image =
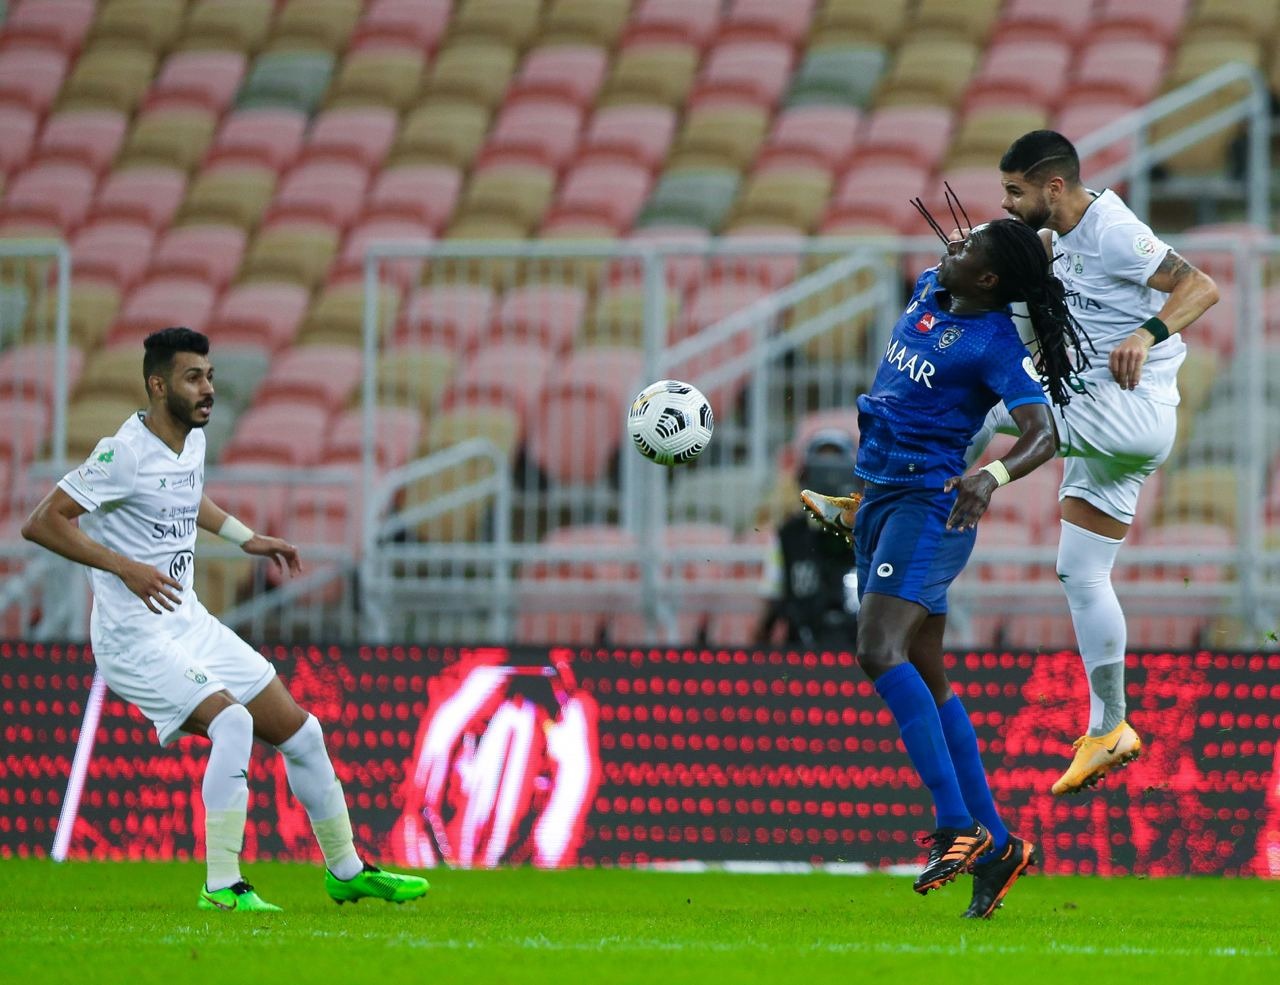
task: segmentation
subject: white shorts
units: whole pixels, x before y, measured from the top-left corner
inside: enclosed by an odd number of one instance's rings
[[[154,724],[160,744],[167,745],[185,734],[180,727],[204,699],[226,689],[242,705],[257,696],[277,674],[274,667],[258,652],[201,607],[178,632],[148,627],[139,632],[92,632],[95,661],[110,689],[123,699],[139,708]]]
[[[1063,480],[1059,490],[1059,501],[1068,497],[1080,498],[1121,522],[1132,523],[1143,481],[1170,455],[1177,434],[1177,406],[1148,399],[1114,384],[1088,382],[1089,396],[1076,394],[1066,408],[1051,407],[1059,440],[1058,454],[1065,458]],[[1017,434],[1017,428],[1002,402],[989,413],[987,424],[994,422],[998,431]]]

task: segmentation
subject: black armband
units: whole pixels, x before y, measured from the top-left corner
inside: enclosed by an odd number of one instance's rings
[[[1168,338],[1170,334],[1168,327],[1159,317],[1151,317],[1144,322],[1140,327],[1148,331],[1154,338],[1154,344],[1158,344]]]

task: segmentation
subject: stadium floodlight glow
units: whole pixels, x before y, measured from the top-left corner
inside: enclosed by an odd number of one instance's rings
[[[106,683],[100,672],[95,671],[89,694],[73,760],[70,768],[66,792],[64,797],[50,854],[53,860],[61,862],[66,859],[79,810],[79,806],[92,754],[106,690]]]

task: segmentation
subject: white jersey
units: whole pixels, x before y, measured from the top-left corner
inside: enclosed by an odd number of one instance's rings
[[[1147,319],[1158,314],[1168,296],[1147,286],[1147,282],[1170,250],[1110,189],[1095,196],[1075,227],[1065,234],[1052,236],[1056,259],[1053,270],[1073,295],[1067,301],[1097,352],[1090,355],[1091,367],[1083,376],[1086,381],[1116,385],[1108,367],[1109,354]],[[1179,401],[1176,376],[1187,351],[1180,332],[1150,349],[1136,393],[1158,403],[1176,405]]]
[[[93,568],[87,569],[94,598],[91,629],[95,643],[118,630],[124,631],[162,629],[177,636],[204,611],[195,598],[193,583],[197,517],[203,494],[206,439],[200,428],[189,431],[181,455],[176,455],[161,439],[144,426],[141,412],[127,419],[114,436],[102,439],[82,466],[66,475],[57,485],[89,512],[79,520],[86,535],[123,556],[152,566],[183,584],[182,604],[157,616],[116,575]]]

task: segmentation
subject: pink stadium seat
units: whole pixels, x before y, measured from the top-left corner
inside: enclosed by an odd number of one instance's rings
[[[1091,43],[1080,52],[1076,65],[1073,82],[1063,104],[1064,108],[1087,100],[1122,99],[1136,103],[1144,103],[1156,95],[1164,78],[1168,49],[1158,41],[1135,38],[1130,40],[1104,40]]]
[[[302,155],[303,160],[332,159],[351,161],[368,170],[379,168],[386,157],[396,134],[398,119],[396,111],[390,108],[369,106],[356,109],[334,109],[323,112],[313,121]]]
[[[83,165],[66,162],[52,162],[45,164],[34,164],[16,175],[6,187],[3,208],[6,219],[20,218],[51,222],[67,233],[83,221],[91,203],[96,177],[92,170]]]
[[[599,482],[608,469],[622,437],[622,422],[617,411],[635,394],[643,368],[643,354],[636,349],[601,347],[575,351],[563,362],[561,370],[538,398],[540,413],[529,422],[527,453],[531,461],[557,484],[581,484]]]
[[[1206,559],[1205,554],[1210,551],[1229,551],[1236,547],[1236,537],[1234,531],[1224,526],[1207,523],[1186,522],[1145,527],[1138,544],[1143,548],[1160,548],[1174,551],[1179,560],[1163,564],[1155,576],[1165,581],[1186,582],[1190,588],[1196,584],[1217,583],[1227,579],[1229,565]],[[1116,581],[1138,577],[1152,577],[1152,571],[1124,565],[1121,554],[1121,567],[1127,569],[1117,572]]]
[[[701,47],[707,46],[718,30],[721,0],[641,0],[633,12],[624,32],[623,47],[637,42],[658,41],[691,42]]]
[[[67,70],[67,56],[61,52],[47,48],[7,47],[0,50],[0,105],[8,103],[18,105],[42,114],[49,109],[61,86]]]
[[[1233,285],[1237,277],[1237,265],[1235,257],[1221,247],[1213,248],[1195,243],[1197,239],[1229,240],[1238,243],[1249,243],[1264,247],[1269,234],[1268,230],[1243,222],[1225,222],[1192,226],[1184,230],[1184,248],[1179,250],[1181,255],[1217,281],[1220,287]]]
[[[794,47],[802,41],[808,33],[814,10],[814,0],[735,0],[722,23],[720,36],[722,40],[756,40],[781,41]]]
[[[408,45],[425,52],[434,52],[447,30],[453,0],[373,0],[367,7],[352,36],[351,49],[373,47],[401,47]]]
[[[178,169],[163,167],[137,167],[108,174],[99,190],[92,212],[94,218],[128,219],[146,223],[157,229],[168,225],[185,195],[187,180],[185,172]]]
[[[239,267],[245,251],[247,237],[245,231],[239,227],[226,225],[191,225],[172,229],[162,237],[157,245],[151,268],[152,275],[184,276],[207,282],[219,292],[228,284]]]
[[[366,202],[366,213],[368,217],[413,219],[421,222],[437,233],[448,221],[456,207],[462,184],[462,173],[458,168],[448,165],[405,165],[385,169],[376,177]]]
[[[155,232],[149,225],[117,220],[105,220],[83,227],[72,240],[72,263],[76,279],[92,279],[106,281],[126,293],[136,284],[148,267],[155,242]]]
[[[280,532],[285,503],[289,493],[287,486],[242,482],[231,479],[210,478],[205,487],[205,493],[221,508],[240,519],[252,529],[274,535]],[[277,466],[282,463],[274,456],[263,459],[254,459],[250,443],[249,450],[242,453],[245,457],[240,462],[228,462],[226,445],[219,458],[219,465],[233,464]],[[244,415],[237,422],[237,428],[243,423]]]
[[[1076,646],[1074,629],[1069,615],[1011,614],[1004,619],[1003,644],[1011,649],[1050,652],[1061,649],[1074,650]]]
[[[1127,615],[1127,646],[1129,650],[1181,651],[1198,649],[1204,641],[1203,636],[1209,620],[1205,617],[1171,613],[1156,615]]]
[[[0,175],[7,174],[23,165],[29,158],[35,142],[35,136],[39,121],[39,116],[34,110],[20,105],[8,104],[0,104],[0,131],[5,137],[0,143]]]
[[[769,289],[762,283],[747,281],[722,281],[697,288],[685,310],[670,324],[668,342],[672,344],[687,338],[737,312],[769,293]],[[749,322],[726,339],[671,367],[668,375],[676,379],[699,380],[707,373],[720,370],[726,363],[749,352],[755,343],[757,323]],[[746,367],[729,380],[714,387],[701,386],[716,415],[724,419],[748,380]]]
[[[228,115],[216,135],[207,157],[208,163],[229,161],[264,165],[281,172],[294,161],[301,149],[307,124],[307,115],[299,111],[281,108],[241,110]]]
[[[837,216],[846,219],[854,217],[872,222],[880,222],[901,232],[916,231],[919,215],[910,204],[910,199],[924,195],[929,186],[929,174],[925,168],[904,161],[899,163],[878,163],[856,164],[847,172],[837,188],[829,207],[829,216]]]
[[[689,106],[710,102],[745,103],[770,107],[775,106],[790,79],[795,53],[788,44],[775,41],[732,41],[718,45],[708,54],[689,99]]]
[[[434,239],[432,227],[416,219],[384,216],[364,219],[352,228],[340,253],[338,263],[330,279],[334,281],[362,277],[367,249],[372,242],[394,241],[427,245]],[[389,280],[403,291],[417,284],[424,264],[420,258],[399,260],[382,260],[379,264],[380,278]]]
[[[507,94],[507,104],[528,99],[566,101],[584,110],[591,105],[600,89],[608,62],[608,53],[602,48],[589,45],[556,44],[535,49],[526,56]]]
[[[1238,324],[1238,292],[1231,289],[1220,290],[1219,301],[1205,312],[1195,323],[1195,337],[1197,342],[1214,350],[1221,357],[1230,356],[1234,349],[1239,331]],[[1220,255],[1218,263],[1231,264],[1231,257]]]
[[[682,246],[704,247],[711,239],[710,233],[703,227],[666,225],[656,225],[633,231],[627,238],[630,242],[660,246]],[[665,265],[666,280],[669,289],[680,295],[686,294],[703,279],[706,263],[700,251],[686,254],[673,253],[669,255]],[[613,279],[639,283],[640,275],[638,268],[630,264],[627,270],[613,273]]]
[[[618,230],[630,228],[644,203],[651,186],[650,170],[640,164],[620,162],[586,162],[575,166],[564,179],[549,219],[584,218],[603,219]]]
[[[796,279],[800,271],[800,260],[806,236],[798,231],[780,229],[776,227],[744,226],[736,227],[724,236],[726,243],[743,243],[766,244],[777,249],[772,253],[713,257],[708,263],[708,277],[710,282],[729,281],[739,284],[745,282],[760,284],[771,290],[777,290]]]
[[[422,418],[416,410],[407,407],[378,407],[375,418],[375,455],[379,469],[387,470],[404,465],[415,456],[422,433]],[[363,410],[357,408],[340,413],[332,420],[321,458],[321,465],[354,464],[362,461],[365,445],[363,433]]]
[[[1014,40],[1061,40],[1073,44],[1086,37],[1094,15],[1093,5],[1089,3],[1064,3],[1059,0],[1008,0],[996,25],[993,43]]]
[[[1110,101],[1095,101],[1077,102],[1071,99],[1065,100],[1062,108],[1052,122],[1052,127],[1076,144],[1083,138],[1095,132],[1136,108],[1138,104],[1124,97],[1112,97]],[[1081,160],[1081,173],[1087,177],[1126,158],[1129,154],[1133,144],[1132,138],[1126,138],[1095,154],[1087,156]]]
[[[57,372],[56,346],[51,342],[16,346],[0,351],[0,402],[6,403],[6,414],[19,402],[40,405],[51,415],[55,396]],[[66,373],[67,391],[73,390],[83,370],[84,353],[73,344],[67,348]]]
[[[1060,512],[1058,492],[1062,476],[1062,460],[1055,458],[1021,479],[1018,496],[992,497],[991,505],[982,522],[988,517],[994,520],[1019,527],[1025,531],[1030,543],[1057,543]],[[983,464],[999,456],[989,451],[982,459]],[[1143,497],[1151,491],[1144,489]]]
[[[221,452],[220,463],[224,465],[269,465],[285,467],[313,466],[319,462],[324,444],[324,436],[329,415],[326,409],[318,405],[306,403],[279,402],[268,406],[252,406],[240,415],[232,436]]]
[[[48,406],[44,403],[10,400],[0,390],[0,414],[4,414],[5,426],[0,432],[0,484],[0,494],[8,505],[9,496],[8,485],[13,471],[35,458],[50,436],[52,415]],[[4,385],[3,377],[0,377],[0,388]]]
[[[359,348],[352,346],[322,345],[304,345],[290,348],[275,355],[267,374],[260,384],[254,399],[254,407],[282,404],[298,405],[309,404],[331,412],[341,409],[356,391],[362,378],[362,356]]]
[[[107,337],[107,347],[139,346],[146,335],[161,328],[176,325],[182,325],[203,332],[213,308],[215,290],[207,282],[185,278],[158,277],[145,282],[129,295]]]
[[[368,183],[368,171],[362,166],[352,162],[318,161],[298,165],[283,178],[274,199],[266,221],[274,221],[283,219],[309,221],[346,227],[359,215]]]
[[[251,344],[276,351],[292,343],[309,304],[309,292],[304,286],[291,283],[254,282],[231,288],[221,299],[207,327],[207,331],[214,343],[219,346]]]
[[[1021,561],[1011,561],[1001,556],[1004,548],[1025,548],[1035,546],[1034,532],[1029,526],[1018,521],[984,515],[978,525],[977,550],[988,554],[993,553],[1001,559],[969,566],[980,580],[1012,583],[1040,580],[1048,573],[1037,566]]]
[[[788,109],[779,114],[759,158],[759,162],[798,163],[813,164],[833,171],[842,170],[847,166],[856,145],[862,120],[861,111],[853,107],[808,105]]]
[[[95,14],[96,0],[60,0],[56,4],[44,0],[24,0],[18,4],[11,4],[0,38],[5,46],[20,47],[53,47],[69,55],[78,54]]]
[[[1154,39],[1167,46],[1174,43],[1181,31],[1191,5],[1189,0],[1102,0],[1095,11],[1094,20],[1089,32],[1092,39]]]
[[[495,315],[492,337],[504,344],[518,340],[535,342],[553,352],[561,351],[571,344],[581,325],[586,312],[587,298],[585,289],[567,285],[543,284],[510,289],[503,296]]]
[[[100,174],[110,166],[122,144],[128,123],[127,117],[123,113],[113,110],[73,110],[49,117],[41,133],[36,152],[41,160],[63,160],[82,164]]]
[[[1067,41],[1044,40],[1040,41],[1012,41],[989,47],[978,70],[971,79],[964,95],[965,112],[992,106],[1024,108],[1051,106],[1061,97],[1073,56],[1073,49]]]
[[[452,284],[423,287],[413,293],[405,307],[395,335],[395,341],[442,347],[461,352],[476,346],[489,328],[496,308],[496,299],[493,290],[482,285]]]
[[[582,122],[581,109],[569,102],[540,99],[529,99],[507,105],[500,113],[481,152],[479,161],[486,164],[530,161],[537,164],[560,168],[574,152]]]
[[[973,166],[949,170],[945,170],[936,176],[925,196],[926,203],[939,221],[950,221],[950,213],[943,200],[944,180],[950,185],[974,225],[994,219],[1008,217],[1001,207],[1003,192],[998,175],[992,168],[984,166]]]
[[[501,345],[487,346],[476,351],[462,366],[442,400],[442,409],[448,410],[464,404],[499,404],[512,407],[523,420],[531,419],[536,410],[535,402],[558,359],[554,352],[537,343],[508,342]]]
[[[625,105],[602,108],[596,112],[587,129],[581,151],[583,158],[595,161],[617,160],[638,163],[654,171],[665,160],[674,136],[676,121],[675,112],[668,107],[653,105]]]
[[[158,107],[173,108],[193,107],[220,113],[229,106],[243,78],[246,67],[246,54],[236,51],[186,51],[173,54],[164,63],[148,91],[145,100],[147,110]]]
[[[885,107],[874,111],[867,118],[860,142],[858,160],[879,157],[903,158],[927,169],[938,165],[950,144],[954,122],[953,112],[947,107],[932,105],[904,105]]]

